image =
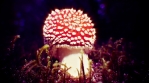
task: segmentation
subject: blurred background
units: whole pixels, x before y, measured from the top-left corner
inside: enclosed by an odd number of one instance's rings
[[[91,19],[92,19],[95,26],[97,32],[96,37],[97,35],[97,39],[95,45],[97,45],[101,43],[101,42],[105,42],[111,37],[113,37],[115,41],[116,40],[120,38],[124,38],[127,42],[132,42],[134,49],[135,59],[140,62],[138,62],[139,64],[137,65],[145,64],[141,66],[138,68],[143,68],[146,70],[140,74],[143,76],[139,79],[141,80],[146,79],[146,77],[149,72],[148,73],[148,68],[147,59],[145,53],[145,37],[144,14],[142,10],[143,9],[141,1],[127,0],[75,0],[1,0],[0,3],[0,38],[1,36],[0,43],[0,48],[1,52],[0,59],[1,57],[0,65],[1,63],[0,69],[6,68],[7,66],[8,70],[6,71],[10,71],[9,67],[10,63],[13,64],[17,64],[20,62],[13,62],[11,58],[22,57],[20,56],[12,56],[6,57],[7,53],[6,54],[6,50],[9,45],[11,39],[16,35],[20,35],[20,41],[22,41],[21,45],[25,46],[27,52],[30,50],[37,50],[32,48],[28,48],[33,44],[37,48],[41,47],[43,44],[42,29],[44,22],[44,21],[50,12],[56,8],[60,9],[65,8],[71,8],[80,9],[84,11],[85,14],[86,12]],[[9,74],[3,73],[4,69],[0,75],[4,78],[0,78],[0,82],[3,79],[7,79],[12,78]],[[15,54],[18,55],[20,54]]]

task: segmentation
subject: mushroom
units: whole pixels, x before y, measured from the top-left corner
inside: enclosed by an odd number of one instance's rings
[[[76,61],[74,62],[75,64],[76,65],[80,65],[80,61],[79,58],[81,55],[80,50],[91,49],[93,48],[93,44],[94,44],[96,38],[95,33],[96,33],[95,28],[93,28],[94,25],[91,20],[87,15],[88,14],[83,14],[83,11],[79,10],[76,10],[72,8],[73,9],[64,9],[58,10],[60,9],[55,9],[55,11],[52,11],[51,14],[49,14],[44,23],[43,29],[44,43],[47,44],[51,45],[51,43],[55,46],[60,50],[57,55],[60,57],[60,61],[68,66],[72,65],[71,66],[71,69],[73,68],[72,66],[74,66],[72,61]],[[84,67],[88,68],[88,58],[87,54],[83,54],[83,61],[86,66]],[[78,69],[80,70],[79,66],[77,66],[79,68],[74,68],[75,70]],[[76,64],[75,62],[76,62],[78,61],[78,64]],[[74,60],[71,60],[69,59],[73,59]],[[70,70],[67,71],[70,73],[72,73],[68,71]],[[87,60],[84,60],[85,59]],[[87,62],[84,62],[85,61]],[[73,64],[70,64],[71,63]],[[71,65],[68,65],[69,64]]]

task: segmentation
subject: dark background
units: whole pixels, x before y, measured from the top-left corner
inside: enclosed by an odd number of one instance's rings
[[[95,27],[97,31],[97,39],[96,44],[98,44],[101,42],[106,42],[111,36],[115,39],[124,38],[127,42],[132,42],[135,48],[135,56],[137,60],[141,62],[142,61],[147,64],[147,59],[145,55],[145,45],[146,45],[145,41],[145,37],[144,14],[142,10],[143,8],[142,3],[141,1],[127,0],[75,0],[1,0],[0,3],[0,38],[1,36],[0,43],[0,47],[2,52],[0,56],[3,58],[5,53],[4,49],[8,46],[8,44],[13,36],[19,34],[24,41],[26,42],[22,45],[24,45],[28,46],[29,43],[34,41],[39,44],[38,45],[37,47],[39,47],[43,45],[42,31],[42,27],[45,19],[50,12],[56,8],[60,9],[65,8],[70,8],[81,9],[90,16],[94,23],[95,23]],[[4,64],[6,63],[1,63]]]

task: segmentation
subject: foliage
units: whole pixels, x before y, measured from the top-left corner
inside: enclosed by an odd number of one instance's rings
[[[79,79],[72,79],[70,75],[67,71],[69,68],[65,64],[61,64],[58,60],[56,61],[52,55],[51,51],[53,51],[49,45],[45,45],[36,51],[36,58],[30,60],[28,59],[24,59],[25,61],[23,66],[20,67],[22,68],[15,66],[10,68],[13,70],[15,70],[15,74],[12,75],[18,80],[15,80],[15,83],[84,83],[95,83],[99,82],[108,83],[123,83],[136,82],[140,82],[143,80],[139,81],[137,81],[139,80],[134,78],[138,76],[142,76],[140,71],[136,69],[134,69],[136,64],[136,62],[132,56],[130,51],[128,50],[131,50],[132,46],[128,45],[127,42],[125,42],[123,38],[120,39],[115,42],[114,43],[111,37],[110,39],[108,42],[108,43],[101,45],[102,46],[96,49],[92,49],[90,53],[88,53],[90,65],[90,69],[87,70],[92,71],[88,74],[90,75],[84,75],[83,72],[82,72],[78,72],[78,73],[80,77]],[[9,54],[16,49],[15,46],[15,41],[13,42],[12,42],[9,48],[10,52]],[[63,69],[61,69],[60,66],[63,65],[66,67]],[[80,57],[81,63],[82,61],[82,57]],[[83,62],[82,64],[82,71],[83,71]],[[144,80],[148,78],[147,75]],[[21,56],[23,55],[22,53]]]

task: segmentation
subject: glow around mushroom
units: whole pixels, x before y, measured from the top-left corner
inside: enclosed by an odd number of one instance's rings
[[[52,42],[52,44],[58,46],[56,47],[61,47],[78,48],[92,48],[92,46],[94,43],[96,37],[95,34],[95,29],[93,27],[94,25],[91,20],[87,15],[88,14],[83,14],[83,11],[79,10],[78,11],[72,8],[73,9],[63,9],[61,10],[55,9],[55,11],[52,11],[51,14],[49,14],[45,21],[45,23],[43,27],[43,33],[44,39],[46,42],[46,44],[50,42]]]

